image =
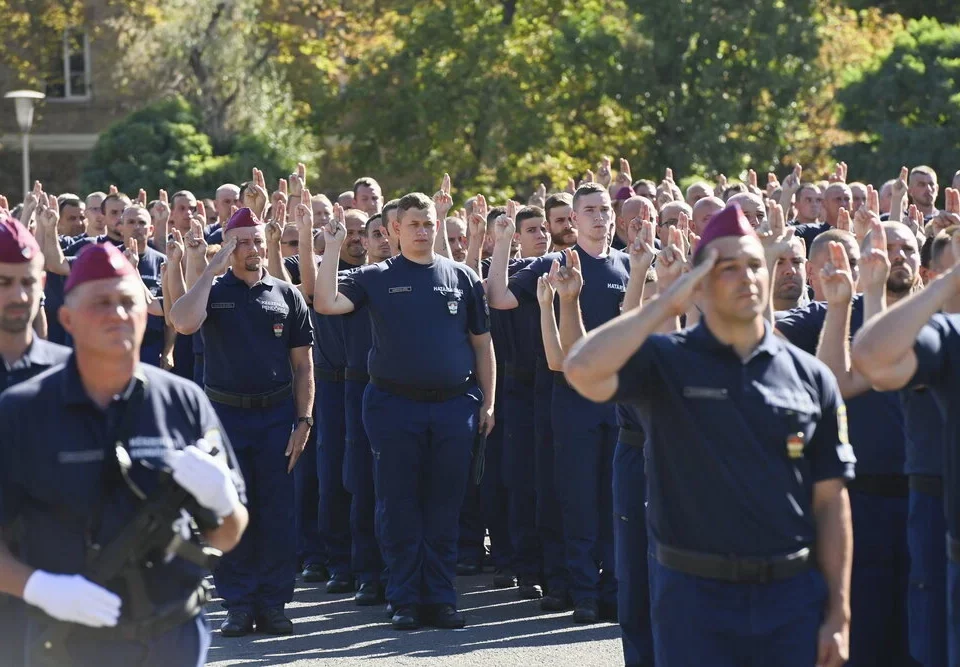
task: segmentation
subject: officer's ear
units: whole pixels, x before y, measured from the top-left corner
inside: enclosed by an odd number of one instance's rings
[[[58,320],[63,328],[69,333],[73,335],[72,322],[72,315],[73,315],[69,299],[67,299],[59,309],[57,315]]]

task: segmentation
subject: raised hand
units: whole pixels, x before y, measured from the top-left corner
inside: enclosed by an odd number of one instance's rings
[[[470,239],[478,238],[482,244],[486,232],[488,208],[485,198],[482,194],[477,194],[474,202],[473,212],[467,221],[470,235]]]
[[[839,208],[838,217],[836,225],[836,229],[849,232],[851,231],[851,220],[850,215],[846,208]]]
[[[766,190],[767,197],[771,197],[776,189],[781,186],[781,185],[775,173],[771,172],[768,172],[768,177],[767,181]]]
[[[578,299],[582,289],[583,283],[579,254],[574,250],[569,248],[563,251],[565,265],[561,266],[558,260],[553,261],[548,279],[562,301],[572,301]]]
[[[206,212],[205,207],[202,201],[197,201],[197,206],[196,211],[192,217],[192,218],[200,223],[201,227],[206,225]]]
[[[335,247],[338,253],[340,247],[345,239],[346,233],[344,212],[342,207],[336,202],[333,207],[333,213],[329,222],[324,227],[324,237],[327,250]]]
[[[139,255],[138,251],[139,249],[137,240],[135,238],[131,238],[124,248],[123,254],[135,269],[138,265],[139,259]]]
[[[870,229],[861,249],[861,255],[859,263],[859,287],[865,292],[871,289],[884,290],[890,272],[891,266],[887,250],[887,241],[885,231],[878,217],[871,220]]]
[[[771,202],[768,206],[767,222],[769,226],[769,231],[760,234],[760,239],[765,251],[765,255],[768,261],[768,268],[772,273],[775,263],[770,261],[775,259],[779,262],[779,258],[791,251],[795,230],[793,226],[787,227],[785,223],[785,217],[782,209],[778,204]]]
[[[276,220],[269,220],[265,225],[265,229],[266,241],[268,245],[274,245],[279,246],[282,236],[283,226]]]
[[[618,190],[624,187],[631,187],[633,182],[632,174],[630,164],[628,160],[624,158],[620,158],[619,163],[619,172],[616,178],[615,183]]]
[[[537,299],[540,306],[543,307],[552,305],[556,291],[550,282],[548,276],[550,274],[543,274],[538,278],[537,287]]]
[[[665,290],[682,276],[688,265],[687,255],[683,250],[683,244],[679,229],[673,228],[669,230],[668,245],[662,249],[658,256],[655,268],[658,278],[658,290]]]
[[[37,219],[38,225],[43,227],[47,233],[56,234],[59,220],[59,208],[56,198],[45,193],[41,193],[39,201],[38,217]]]
[[[119,192],[118,188],[114,184],[110,184],[108,190],[108,194],[112,195],[113,194],[119,194]]]
[[[207,245],[203,231],[203,224],[197,219],[191,219],[190,224],[190,229],[186,239],[184,239],[187,252],[196,259],[202,262],[206,255]]]
[[[844,162],[838,162],[833,173],[827,178],[830,183],[847,183],[847,164]]]
[[[802,180],[802,166],[798,163],[789,175],[783,180],[782,189],[784,194],[789,193],[792,197],[799,190]]]
[[[531,196],[528,201],[528,205],[541,207],[545,206],[547,191],[545,184],[541,182],[535,192]]]
[[[154,207],[151,213],[152,218],[156,221],[163,221],[165,224],[169,219],[171,211],[166,190],[161,189],[159,192],[158,202]]]
[[[960,191],[953,188],[946,188],[944,192],[945,200],[944,210],[939,211],[932,221],[935,233],[955,225],[960,225]],[[922,229],[922,215],[921,217],[921,231]]]
[[[679,276],[667,287],[663,284],[658,284],[659,297],[667,306],[670,313],[676,316],[682,315],[689,309],[697,288],[712,269],[716,262],[718,254],[716,248],[710,248],[706,252],[702,261],[688,271]],[[660,256],[661,260],[667,252],[663,251]],[[658,279],[662,276],[658,269]],[[674,245],[674,252],[678,252]],[[659,258],[657,264],[661,264]]]
[[[879,222],[879,216],[870,209],[869,202],[856,211],[853,221],[853,230],[858,242],[863,243],[874,222]]]
[[[515,201],[511,200],[507,202],[506,213],[499,216],[496,221],[494,227],[495,240],[497,243],[513,241],[512,240],[516,232],[516,214],[519,207]]]
[[[185,248],[183,239],[180,231],[175,228],[170,232],[166,245],[166,251],[167,261],[176,264],[181,263],[184,256]]]
[[[848,257],[843,244],[832,240],[828,245],[829,259],[821,270],[821,282],[825,300],[831,305],[846,306],[851,301],[854,291],[853,279]]]
[[[747,183],[750,188],[759,191],[757,174],[755,170],[749,168]]]
[[[724,190],[726,189],[728,181],[726,175],[721,173],[717,178],[717,183],[714,192],[716,197],[721,198]]]
[[[608,187],[612,181],[611,160],[610,156],[604,156],[598,165],[597,174],[597,182],[606,187]]]
[[[442,223],[453,204],[451,193],[451,180],[449,174],[445,173],[439,190],[433,195],[433,200],[436,210],[438,221]]]
[[[148,202],[147,197],[147,192],[142,188],[140,188],[137,197],[137,203],[141,206],[146,207]]]
[[[302,187],[300,190],[302,194],[301,200],[294,208],[292,212],[292,220],[297,226],[299,230],[309,229],[312,230],[314,217],[311,204],[310,193],[306,187]],[[294,181],[299,182],[299,178],[295,176]]]
[[[565,191],[571,194],[575,194],[577,187],[576,181],[572,177],[568,179]]]
[[[230,265],[232,255],[236,248],[237,244],[237,239],[233,237],[223,242],[221,247],[212,258],[207,266],[207,270],[211,271],[216,275],[224,273]]]
[[[628,248],[630,257],[631,267],[637,267],[643,269],[644,273],[652,265],[658,254],[655,245],[655,226],[653,222],[649,220],[639,220],[639,218],[635,218],[631,222],[631,226],[637,223],[637,232],[633,241]]]
[[[247,185],[244,191],[243,200],[243,206],[249,208],[258,218],[262,218],[268,199],[263,173],[258,168],[252,168],[252,179]]]
[[[287,180],[282,178],[278,180],[278,187],[276,191],[271,194],[271,211],[281,203],[286,205],[288,200],[288,185]]]
[[[585,173],[584,179],[581,183],[581,185],[584,183],[592,183],[596,182],[595,180],[595,176],[593,171],[588,169]]]

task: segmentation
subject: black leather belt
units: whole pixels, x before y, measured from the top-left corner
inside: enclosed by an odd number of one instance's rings
[[[943,480],[942,476],[934,475],[909,475],[909,489],[939,498],[943,498]]]
[[[741,558],[687,551],[657,544],[655,548],[655,557],[664,566],[693,576],[735,583],[754,584],[763,584],[792,577],[805,571],[812,566],[812,549],[806,547],[790,554],[772,559],[754,558]]]
[[[157,614],[146,619],[134,622],[127,622],[121,621],[116,627],[92,628],[83,628],[81,632],[87,636],[94,637],[99,640],[112,641],[145,641],[159,637],[196,617],[201,611],[209,596],[206,586],[201,586],[185,600],[172,603],[157,610]]]
[[[314,373],[315,379],[317,379],[333,383],[343,382],[345,378],[345,369],[343,368],[331,369],[314,366]]]
[[[369,382],[369,374],[366,372],[359,369],[349,368],[349,367],[344,370],[344,379],[348,381],[360,383],[365,383]]]
[[[622,427],[619,430],[618,441],[641,449],[644,447],[645,437],[644,432]]]
[[[234,407],[249,409],[259,409],[268,408],[281,403],[288,399],[292,394],[292,385],[289,383],[278,389],[264,394],[247,395],[220,391],[207,386],[203,389],[211,401]]]
[[[535,386],[536,372],[534,368],[518,367],[513,364],[508,363],[504,365],[505,378],[511,379],[524,386],[531,387]]]
[[[846,484],[849,490],[871,495],[887,497],[909,497],[909,484],[906,476],[899,474],[878,474],[858,476]]]
[[[960,542],[949,535],[947,535],[947,551],[949,559],[955,563],[960,564]]]
[[[470,377],[460,385],[456,387],[437,389],[427,389],[398,383],[374,376],[370,376],[370,383],[385,391],[413,401],[435,403],[443,402],[467,393],[475,384],[473,377]]]

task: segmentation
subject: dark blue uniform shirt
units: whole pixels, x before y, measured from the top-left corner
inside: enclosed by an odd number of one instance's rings
[[[372,327],[369,313],[365,307],[359,307],[350,313],[339,318],[341,326],[342,344],[344,348],[346,362],[345,367],[366,373],[369,355],[372,345]],[[341,272],[337,275],[341,278],[358,269],[352,269]]]
[[[846,402],[849,416],[850,439],[857,456],[857,476],[885,474],[904,474],[905,443],[903,415],[898,392],[879,392],[871,390]],[[792,343],[807,352],[815,355],[825,319],[827,306],[825,302],[816,302],[788,311],[777,319],[776,329]],[[863,295],[857,295],[852,303],[850,329],[851,338],[863,324]]]
[[[364,266],[340,278],[339,291],[357,307],[367,307],[371,318],[373,336],[368,365],[370,376],[425,389],[444,389],[458,387],[476,372],[476,358],[469,334],[479,335],[489,333],[489,313],[482,284],[476,273],[465,265],[437,255],[430,264],[419,264],[400,255],[379,263]]]
[[[143,400],[139,402],[126,448],[134,465],[130,474],[147,495],[156,488],[156,473],[141,464],[162,467],[165,452],[182,449],[203,438],[218,449],[233,471],[234,481],[244,499],[243,481],[227,438],[210,403],[197,386],[152,366],[140,365],[131,386],[104,411],[91,401],[82,384],[73,356],[67,363],[11,388],[0,396],[0,525],[9,526],[19,520],[18,558],[32,567],[55,573],[81,573],[86,568],[86,549],[90,543],[108,544],[132,518],[139,503],[108,463],[114,453],[116,424],[120,422],[136,383],[143,385]],[[151,570],[144,570],[148,594],[155,604],[186,598],[197,586],[205,572],[192,564],[175,557],[170,563],[157,562]],[[113,581],[107,586],[123,597],[125,584]],[[95,508],[102,503],[99,519]]]
[[[14,385],[24,381],[66,361],[71,356],[71,349],[65,346],[49,342],[35,336],[22,357],[11,365],[6,364],[5,359],[0,367],[0,392]]]
[[[148,315],[147,325],[141,345],[141,362],[159,366],[164,344],[165,320],[162,316]],[[143,254],[139,256],[137,267],[142,280],[153,297],[162,298],[161,275],[161,266],[166,260],[166,255],[147,246]]]
[[[806,223],[795,226],[795,236],[803,239],[806,245],[808,258],[814,240],[818,235],[833,228],[826,222],[818,222],[816,223]]]
[[[960,326],[960,315],[936,314],[918,335],[914,348],[918,362],[917,372],[908,384],[907,388],[924,386],[932,389],[938,401],[944,418],[943,457],[944,494],[947,527],[953,539],[960,539],[960,414],[957,409],[960,404]]]
[[[925,388],[905,389],[900,392],[904,415],[905,429],[905,465],[904,472],[908,475],[920,475],[943,476],[943,439],[944,425],[943,416],[933,391]]]
[[[311,314],[317,343],[314,347],[314,363],[316,367],[325,370],[333,371],[345,368],[347,364],[347,354],[344,344],[341,316],[320,314],[311,308]],[[348,271],[359,268],[338,259],[338,271]],[[298,283],[300,275],[298,262],[297,278]],[[318,261],[323,262],[322,258]]]
[[[702,323],[692,329],[650,337],[619,373],[619,386],[613,400],[637,406],[647,438],[649,522],[654,538],[666,545],[699,552],[750,557],[769,557],[785,554],[814,543],[817,531],[812,510],[812,486],[822,480],[853,477],[853,451],[845,442],[844,406],[834,377],[821,361],[776,337],[769,328],[750,358],[745,362]]]
[[[617,250],[611,250],[606,257],[594,258],[578,246],[574,246],[575,251],[579,254],[583,279],[583,285],[579,300],[585,330],[589,332],[620,315],[630,273],[629,255]],[[534,307],[538,306],[536,295],[538,278],[549,271],[553,261],[557,260],[565,266],[564,253],[549,253],[520,268],[509,281],[510,289],[520,303],[531,303]],[[562,392],[581,407],[580,415],[586,423],[616,423],[615,407],[597,404],[583,398],[573,390],[560,383],[555,383],[554,392]],[[540,330],[538,318],[535,329],[539,338]]]
[[[216,280],[211,288],[207,306],[207,316],[201,328],[204,344],[204,384],[218,390],[239,394],[254,395],[274,391],[291,382],[293,377],[289,356],[289,349],[313,345],[313,331],[305,300],[298,290],[289,283],[276,280],[265,273],[254,286],[250,288],[229,269],[224,276]]]

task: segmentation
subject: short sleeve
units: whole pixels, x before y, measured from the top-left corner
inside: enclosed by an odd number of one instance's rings
[[[776,331],[778,332],[792,344],[810,354],[815,355],[825,316],[825,311],[820,303],[815,303],[805,307],[796,308],[778,315],[775,324]]]
[[[660,335],[653,335],[648,338],[620,370],[618,374],[618,384],[616,392],[611,401],[619,403],[629,403],[643,399],[649,394],[652,387],[656,384],[659,371],[656,362],[657,348],[660,342],[664,337]]]
[[[936,386],[941,382],[945,374],[951,372],[945,360],[950,343],[955,339],[952,329],[946,326],[941,316],[936,315],[920,330],[914,345],[914,350],[917,360],[917,370],[907,386],[911,387],[926,386]]]
[[[245,482],[238,462],[227,434],[212,405],[205,395],[198,392],[199,401],[198,406],[202,437],[210,447],[218,450],[217,457],[225,460],[234,484],[237,489],[241,502],[247,505]]]
[[[289,289],[291,310],[289,314],[290,322],[292,326],[289,341],[289,348],[312,346],[314,339],[313,325],[305,299],[298,289]]]
[[[368,295],[366,287],[369,279],[369,271],[366,266],[360,269],[346,272],[338,275],[338,292],[353,303],[355,308],[359,308],[366,304]]]
[[[293,285],[300,284],[302,280],[301,276],[299,255],[293,255],[283,259],[283,264],[290,276]]]
[[[483,284],[476,275],[471,272],[466,279],[469,283],[466,292],[468,296],[468,327],[470,332],[475,335],[482,335],[490,332],[490,312]]]
[[[839,478],[853,480],[856,460],[853,448],[849,442],[846,407],[843,401],[835,378],[825,367],[819,376],[820,384],[820,403],[821,415],[808,446],[813,482]]]
[[[536,303],[537,285],[539,277],[548,271],[553,259],[558,257],[555,253],[540,258],[519,270],[510,278],[508,286],[518,302],[531,302]]]

